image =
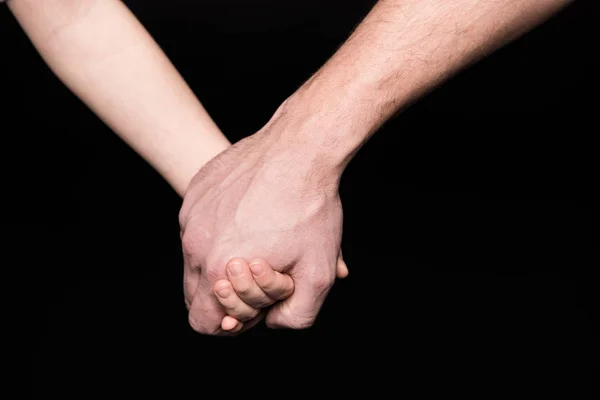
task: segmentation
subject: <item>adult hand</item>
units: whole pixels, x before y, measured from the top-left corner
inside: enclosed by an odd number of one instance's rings
[[[222,321],[221,328],[228,333],[235,334],[247,330],[261,319],[257,318],[260,312],[264,316],[264,309],[281,300],[288,298],[294,291],[294,282],[290,276],[273,270],[265,261],[255,260],[249,265],[245,259],[233,259],[226,266],[228,278],[217,281],[214,287],[214,293],[227,314]],[[343,279],[348,276],[348,269],[341,256],[338,260],[336,276]],[[251,324],[247,324],[243,321],[251,321]]]
[[[189,185],[180,214],[180,220],[185,269],[184,274],[186,299],[189,309],[189,321],[194,330],[206,334],[221,334],[220,325],[225,313],[213,293],[213,286],[217,281],[227,278],[226,263],[238,256],[248,260],[262,259],[277,271],[289,274],[295,282],[295,289],[290,297],[276,304],[268,311],[266,322],[269,327],[301,329],[312,326],[336,276],[342,231],[342,209],[338,191],[340,171],[330,167],[324,160],[307,153],[302,141],[308,139],[312,128],[309,123],[302,124],[282,106],[268,124],[257,133],[237,143],[217,156],[201,169]],[[242,299],[249,302],[253,299]]]

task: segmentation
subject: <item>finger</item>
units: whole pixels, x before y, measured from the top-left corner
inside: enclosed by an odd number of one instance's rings
[[[272,299],[271,303],[287,298],[294,292],[294,282],[288,274],[283,274],[272,269],[270,265],[263,260],[253,260],[249,267],[253,277],[253,281],[268,298]]]
[[[347,265],[344,260],[340,249],[340,254],[338,258],[336,276],[341,279],[345,278],[349,275],[349,271]]]
[[[243,328],[244,324],[243,322],[239,321],[235,318],[228,315],[223,318],[223,319],[221,323],[221,328],[225,331],[229,333],[238,333]]]
[[[257,315],[259,310],[253,308],[240,299],[240,298],[235,291],[230,281],[226,280],[219,280],[214,287],[214,292],[219,303],[224,307],[226,314],[240,321],[247,321],[253,318]]]
[[[190,310],[192,303],[193,298],[198,288],[199,276],[199,272],[192,270],[187,270],[184,274],[184,280],[183,284],[184,288],[184,298],[187,309]]]
[[[268,294],[263,291],[256,281],[247,262],[243,259],[235,258],[228,263],[227,270],[227,275],[238,297],[249,306],[256,309],[264,308],[273,304],[276,299],[271,298]],[[272,271],[272,268],[268,264],[264,263],[268,270]]]
[[[259,314],[251,320],[244,322],[239,321],[231,316],[226,316],[223,320],[222,324],[222,328],[226,333],[235,335],[243,333],[249,330],[255,326],[263,320],[266,314],[265,310],[260,310]],[[228,327],[234,327],[230,330],[225,330],[230,328]]]
[[[308,269],[304,269],[302,274],[294,275],[295,290],[290,297],[275,304],[268,312],[266,322],[268,327],[275,328],[305,329],[311,327],[314,323],[335,278],[335,265],[327,265],[322,270]]]
[[[190,326],[197,332],[202,334],[215,335],[221,334],[221,321],[226,314],[221,305],[212,291],[212,286],[201,272],[200,280],[199,278],[196,291],[194,294],[189,309],[188,317]]]

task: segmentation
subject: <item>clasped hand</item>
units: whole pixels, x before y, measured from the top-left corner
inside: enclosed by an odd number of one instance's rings
[[[343,277],[348,273],[340,252],[342,229],[342,207],[338,192],[339,175],[320,164],[318,159],[299,151],[293,136],[283,135],[298,126],[280,112],[260,131],[225,150],[204,166],[193,179],[185,195],[179,218],[184,258],[184,290],[190,325],[199,333],[214,335],[235,334],[250,328],[264,318],[268,327],[302,329],[312,326],[336,276]]]

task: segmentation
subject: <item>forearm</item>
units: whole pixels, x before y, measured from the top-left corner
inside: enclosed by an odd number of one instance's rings
[[[8,5],[30,39],[55,74],[115,132],[159,172],[180,195],[184,193],[191,178],[203,164],[230,145],[193,93],[150,35],[120,0],[10,0]]]
[[[292,125],[303,126],[294,137],[283,135],[284,142],[300,144],[304,157],[324,165],[332,165],[339,173],[357,150],[386,120],[430,89],[457,71],[515,38],[542,21],[570,2],[563,0],[381,0],[353,33],[349,39],[324,66],[283,105],[281,114],[295,120]]]

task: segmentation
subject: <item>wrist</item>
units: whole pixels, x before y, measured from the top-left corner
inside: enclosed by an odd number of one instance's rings
[[[305,158],[340,175],[354,156],[366,142],[409,98],[410,84],[400,94],[390,90],[389,82],[374,75],[362,75],[356,71],[346,68],[334,58],[314,75],[280,106],[269,124],[281,125],[271,130],[287,145],[297,147],[296,152]]]
[[[328,176],[339,180],[344,170],[353,157],[374,130],[373,125],[367,122],[363,115],[359,114],[360,108],[341,100],[344,94],[333,92],[333,96],[325,95],[320,87],[312,86],[312,82],[308,82],[283,103],[262,131],[268,138],[269,148],[268,152],[272,154],[281,154],[295,162],[297,168],[309,170],[314,174]]]
[[[184,196],[189,184],[198,171],[207,163],[212,159],[230,146],[230,144],[225,137],[218,132],[214,132],[219,134],[216,134],[211,136],[195,137],[183,146],[169,154],[163,154],[161,165],[155,165],[155,168],[159,171],[174,190],[182,197]]]
[[[343,139],[335,125],[329,122],[327,118],[313,111],[310,103],[302,101],[295,95],[286,100],[278,109],[271,119],[258,134],[263,136],[265,145],[263,152],[265,159],[273,162],[287,171],[285,175],[293,175],[298,178],[305,177],[311,177],[318,181],[338,182],[347,164],[350,152],[335,142]]]

